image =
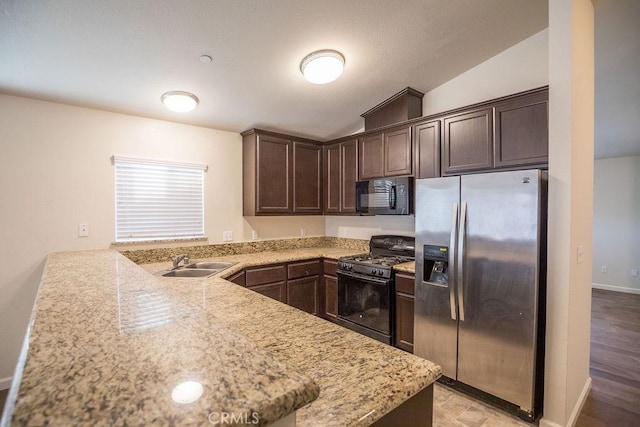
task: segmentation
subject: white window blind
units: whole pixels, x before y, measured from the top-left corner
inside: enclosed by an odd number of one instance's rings
[[[140,159],[134,159],[114,156],[116,200],[116,242],[122,242],[197,238],[204,237],[204,176],[207,166],[183,164]]]

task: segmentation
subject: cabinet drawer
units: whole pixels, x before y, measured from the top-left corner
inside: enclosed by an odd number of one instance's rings
[[[325,275],[329,275],[336,276],[337,274],[337,262],[338,261],[325,259],[323,262],[323,266],[324,272]]]
[[[275,266],[270,266],[250,269],[246,270],[246,276],[245,278],[247,287],[269,283],[277,282],[281,282],[286,279],[285,272],[285,265],[277,265]]]
[[[320,274],[320,260],[313,260],[311,261],[301,262],[289,264],[287,274],[288,279],[293,279],[303,277],[311,276]]]
[[[415,295],[415,277],[411,275],[401,274],[397,273],[395,279],[396,291],[411,295]]]
[[[245,271],[243,270],[232,275],[225,280],[227,280],[233,283],[237,284],[241,286],[246,286],[245,275]]]

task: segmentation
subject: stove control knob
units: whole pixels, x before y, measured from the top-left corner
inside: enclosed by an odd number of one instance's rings
[[[372,269],[371,271],[372,275],[376,275],[378,272],[378,270],[376,269]]]
[[[382,276],[384,275],[384,271],[383,270],[379,270],[378,273],[378,275]]]

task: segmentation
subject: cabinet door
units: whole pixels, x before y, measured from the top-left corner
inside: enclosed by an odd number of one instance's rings
[[[337,277],[324,275],[324,290],[325,298],[324,302],[325,312],[325,316],[329,319],[337,319],[338,299],[338,288]]]
[[[440,177],[440,121],[437,120],[426,123],[415,125],[413,130],[415,149],[415,158],[416,162],[415,169],[415,175],[417,179]]]
[[[342,159],[341,170],[341,212],[346,213],[355,213],[356,209],[356,194],[355,189],[358,178],[358,144],[356,139],[341,143],[341,161]]]
[[[312,314],[317,314],[317,302],[316,297],[318,293],[319,281],[319,276],[312,276],[303,278],[287,281],[287,304]]]
[[[341,189],[342,177],[341,144],[335,144],[324,147],[324,207],[324,213],[340,213],[342,201]]]
[[[294,187],[293,194],[293,212],[298,213],[309,213],[322,214],[322,147],[314,144],[304,143],[293,141],[293,183]]]
[[[395,330],[396,334],[395,343],[396,347],[400,348],[406,351],[413,353],[414,333],[414,297],[400,293],[396,293],[396,325]]]
[[[266,135],[259,135],[257,142],[257,153],[256,164],[257,172],[256,176],[257,186],[257,192],[256,196],[257,202],[256,213],[292,213],[292,175],[291,171],[292,157],[291,149],[292,145],[291,141]]]
[[[382,133],[378,133],[363,138],[359,140],[359,179],[361,180],[382,177],[384,176],[384,160],[383,137]]]
[[[527,95],[495,106],[495,142],[494,161],[496,167],[507,167],[522,166],[548,163],[548,91]]]
[[[389,176],[408,175],[412,173],[412,159],[411,128],[407,127],[402,129],[392,130],[384,133],[384,176]]]
[[[281,302],[286,303],[285,282],[278,282],[267,284],[248,287],[251,290]]]
[[[443,164],[443,174],[451,174],[492,168],[493,136],[492,122],[493,114],[493,108],[489,108],[448,117],[444,119],[444,137],[442,146]]]

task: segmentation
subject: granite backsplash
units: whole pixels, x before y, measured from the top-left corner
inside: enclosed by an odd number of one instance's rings
[[[203,259],[223,256],[283,250],[289,250],[299,248],[328,247],[355,250],[365,252],[369,251],[368,240],[324,236],[320,237],[308,237],[255,241],[195,246],[160,248],[132,250],[118,250],[125,256],[137,264],[145,264],[166,261],[182,253],[188,253],[191,259]]]

